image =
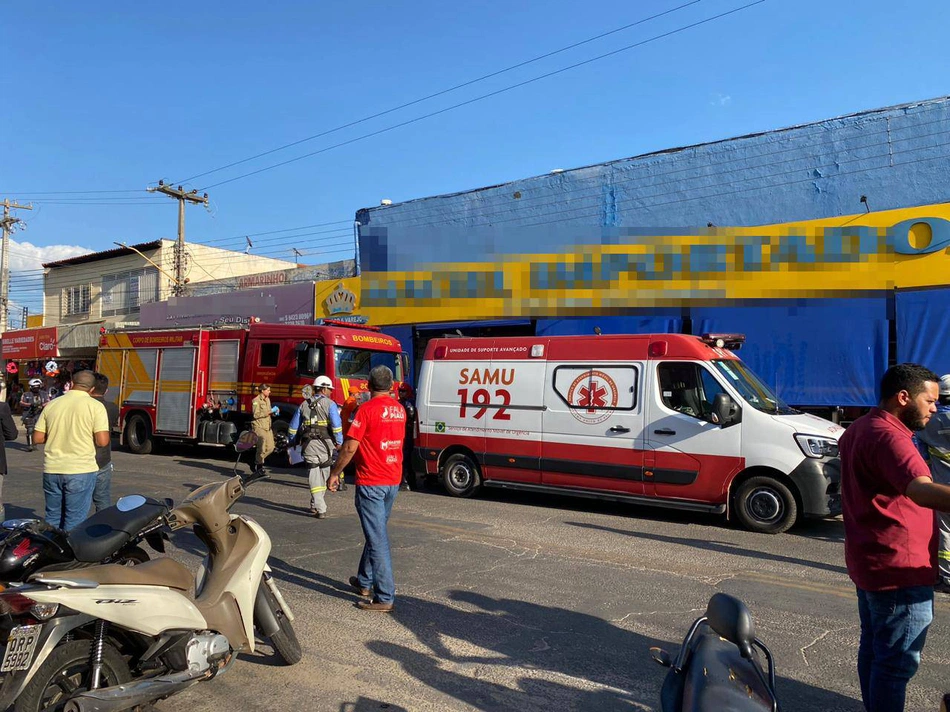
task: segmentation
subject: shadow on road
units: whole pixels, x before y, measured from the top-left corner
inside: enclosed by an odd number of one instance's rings
[[[492,598],[468,591],[450,591],[448,598],[465,606],[465,610],[447,604],[402,596],[392,616],[429,649],[429,653],[384,641],[371,641],[366,645],[371,652],[398,661],[404,671],[426,685],[479,710],[543,709],[588,710],[625,710],[656,705],[665,670],[651,661],[649,647],[657,644],[673,652],[680,642],[659,641],[624,629],[589,614],[517,600]],[[798,710],[861,710],[859,701],[786,678],[778,679],[779,697]],[[518,689],[485,679],[484,666],[498,666],[504,670],[517,667],[522,675],[511,680]]]
[[[846,567],[820,562],[807,561],[796,557],[780,555],[759,550],[753,551],[741,545],[724,542],[720,542],[689,538],[682,538],[644,532],[636,532],[588,523],[566,521],[566,525],[582,528],[598,530],[644,539],[667,543],[676,544],[728,554],[747,556],[758,559],[763,559],[803,566],[832,572],[847,575]]]
[[[366,698],[361,696],[354,702],[345,702],[340,705],[339,712],[377,712],[380,710],[387,710],[390,712],[408,712],[407,709],[401,706],[389,703],[385,703],[378,700]]]

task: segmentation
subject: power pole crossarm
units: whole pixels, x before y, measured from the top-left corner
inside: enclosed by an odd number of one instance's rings
[[[5,332],[8,326],[9,298],[9,236],[12,231],[13,226],[22,221],[10,215],[10,209],[21,209],[32,210],[32,205],[20,205],[15,201],[11,203],[8,198],[3,200],[3,216],[0,220],[0,226],[2,226],[2,244],[0,244],[0,290],[0,333]]]
[[[178,220],[178,239],[176,243],[174,260],[175,270],[175,277],[173,287],[174,295],[184,294],[185,276],[185,214],[184,210],[186,202],[208,205],[208,194],[198,195],[197,190],[185,191],[180,185],[176,188],[166,185],[160,180],[158,186],[146,188],[148,192],[160,192],[179,201]]]

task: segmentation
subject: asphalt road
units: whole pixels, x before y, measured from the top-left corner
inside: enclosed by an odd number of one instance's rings
[[[491,492],[471,500],[457,500],[432,489],[398,495],[390,525],[398,592],[394,614],[360,612],[345,581],[355,571],[363,540],[353,506],[353,490],[328,494],[329,517],[320,521],[307,516],[308,492],[304,469],[275,470],[272,479],[254,485],[234,510],[252,514],[273,539],[271,566],[297,618],[294,624],[306,657],[297,667],[281,667],[266,646],[244,655],[226,675],[157,705],[160,710],[187,712],[309,709],[332,712],[479,710],[655,710],[665,670],[651,661],[648,649],[655,644],[674,650],[713,592],[724,591],[742,597],[755,615],[758,636],[769,645],[777,661],[778,689],[783,710],[862,710],[855,667],[859,629],[855,594],[843,566],[843,524],[836,520],[809,523],[780,536],[753,535],[712,517],[566,498]],[[138,492],[180,500],[191,488],[229,475],[234,461],[222,450],[179,447],[149,457],[116,452],[113,497]],[[920,670],[910,687],[907,710],[936,711],[940,695],[949,689],[950,601],[940,596]],[[21,442],[7,445],[10,470],[4,488],[7,518],[42,513],[41,452],[27,453]],[[191,564],[202,547],[192,534],[176,533],[173,555]]]

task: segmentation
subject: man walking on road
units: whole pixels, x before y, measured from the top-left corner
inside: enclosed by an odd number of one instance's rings
[[[256,453],[254,469],[251,474],[258,478],[264,476],[263,464],[266,459],[275,449],[271,418],[277,411],[276,407],[272,407],[269,397],[271,390],[269,384],[261,384],[258,388],[259,394],[252,402],[252,430],[259,437]]]
[[[102,373],[94,372],[95,386],[91,394],[93,399],[103,404],[107,413],[110,430],[110,439],[109,444],[96,448],[96,461],[98,468],[93,496],[93,504],[96,512],[111,505],[111,480],[113,472],[113,466],[111,454],[111,428],[117,426],[120,415],[120,409],[114,402],[104,400],[109,387],[109,378]]]
[[[338,459],[331,471],[328,483],[329,489],[335,491],[339,484],[339,475],[354,456],[356,465],[355,502],[365,540],[357,575],[349,579],[350,584],[365,597],[373,596],[371,601],[361,601],[356,605],[363,610],[389,612],[393,611],[395,590],[387,525],[402,477],[403,439],[405,435],[406,415],[404,408],[391,394],[394,373],[387,367],[380,365],[371,370],[369,376],[370,400],[361,405],[348,431]]]
[[[950,485],[950,373],[941,377],[938,386],[938,396],[937,412],[917,435],[925,453],[924,457],[929,463],[934,482],[945,485]],[[938,558],[939,580],[936,589],[943,593],[950,593],[950,514],[938,513],[937,517],[939,537],[937,554]]]
[[[34,443],[45,444],[43,486],[45,498],[45,519],[51,525],[71,530],[86,518],[90,509],[97,476],[96,447],[104,447],[110,443],[110,431],[107,412],[103,404],[93,399],[89,394],[95,386],[95,377],[92,371],[78,371],[72,376],[72,390],[48,404],[41,413],[34,429]]]
[[[908,683],[917,671],[933,611],[937,540],[934,510],[950,511],[950,486],[934,483],[929,469],[913,442],[913,432],[923,430],[935,411],[938,394],[937,375],[917,364],[900,364],[887,370],[882,379],[880,404],[851,425],[840,438],[842,504],[845,529],[845,555],[848,571],[857,589],[861,634],[858,656],[858,671],[864,707],[869,712],[902,712]]]
[[[314,394],[312,398],[305,399],[291,424],[289,435],[293,437],[299,428],[302,450],[302,455],[309,467],[310,505],[310,513],[318,519],[325,519],[327,507],[325,499],[327,484],[334,453],[339,449],[343,442],[342,425],[339,409],[330,397],[334,385],[328,376],[318,376],[313,383]]]

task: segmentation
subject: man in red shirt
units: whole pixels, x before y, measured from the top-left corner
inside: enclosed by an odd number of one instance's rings
[[[935,510],[950,511],[950,486],[936,484],[913,441],[913,431],[923,430],[935,410],[938,397],[938,375],[917,364],[900,364],[887,370],[882,379],[880,404],[850,426],[840,439],[842,505],[845,529],[845,555],[848,571],[857,589],[861,629],[857,667],[865,709],[869,712],[901,712],[904,708],[906,688],[918,667],[927,632],[933,617],[934,585],[937,579]]]
[[[370,400],[360,406],[346,434],[344,443],[327,481],[328,488],[334,492],[339,486],[339,475],[353,458],[356,466],[355,502],[365,539],[357,576],[351,577],[348,582],[365,597],[373,596],[371,601],[361,601],[356,605],[363,610],[389,612],[393,610],[395,589],[387,525],[402,476],[403,440],[405,436],[406,414],[402,405],[392,396],[393,372],[383,365],[371,369],[369,376]]]

